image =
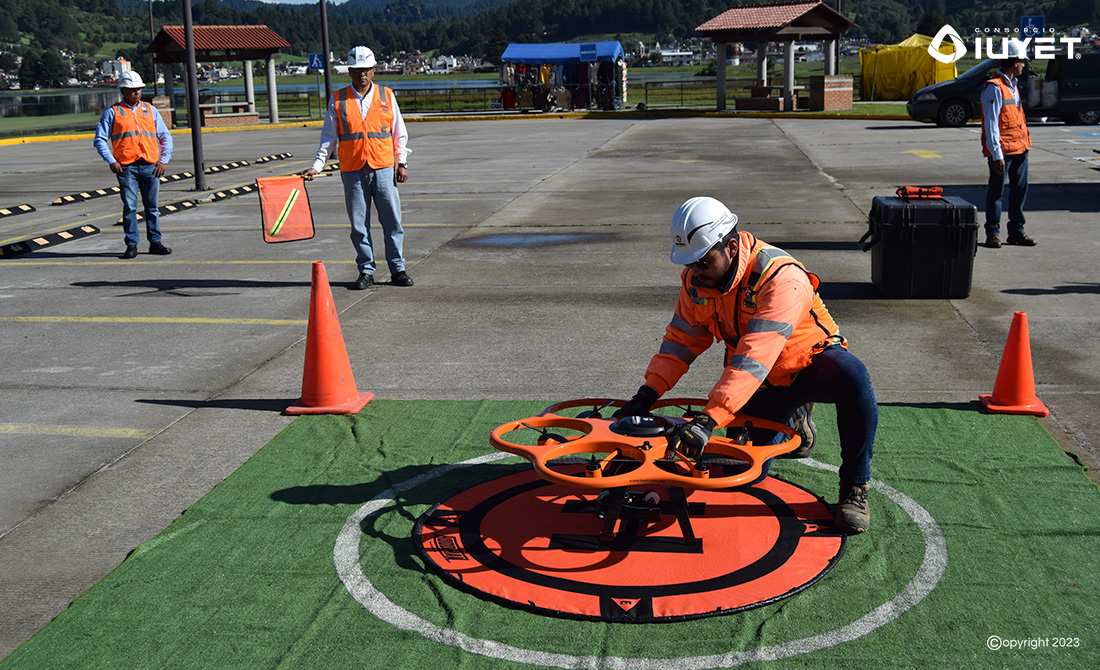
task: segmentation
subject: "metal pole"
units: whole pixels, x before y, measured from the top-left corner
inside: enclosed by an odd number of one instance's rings
[[[320,14],[322,33],[322,44],[324,67],[325,91],[325,98],[322,106],[322,110],[326,110],[328,101],[332,96],[332,88],[330,70],[330,50],[327,19],[326,0],[319,0]],[[322,111],[322,119],[326,112]]]
[[[154,33],[153,14],[152,7],[152,0],[149,0],[149,21],[150,43],[152,44],[155,36]],[[154,92],[154,97],[159,96],[157,78],[156,63],[154,62],[153,70]]]
[[[201,130],[201,113],[199,108],[198,85],[196,73],[197,67],[194,40],[191,4],[191,0],[182,0],[187,58],[188,115],[191,132],[194,162],[195,191],[203,191],[207,189],[205,180]]]

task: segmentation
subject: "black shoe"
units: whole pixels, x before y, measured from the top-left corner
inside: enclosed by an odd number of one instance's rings
[[[412,279],[405,270],[401,270],[391,276],[391,284],[395,286],[408,287],[414,284]]]
[[[360,273],[358,278],[348,287],[352,290],[364,290],[369,288],[374,285],[373,276],[364,273]]]
[[[995,235],[991,235],[986,238],[985,246],[989,248],[999,248],[1002,246],[999,237]]]
[[[168,255],[172,253],[171,249],[163,245],[160,241],[150,243],[149,253],[155,255]]]
[[[125,251],[122,256],[123,259],[131,259],[137,257],[138,249],[137,245],[127,245]]]
[[[1010,245],[1025,246],[1036,246],[1036,241],[1023,233],[1018,234],[1010,234],[1005,242]]]

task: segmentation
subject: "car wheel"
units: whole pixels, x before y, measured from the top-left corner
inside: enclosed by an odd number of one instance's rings
[[[1084,125],[1094,125],[1100,122],[1100,110],[1090,110],[1088,111],[1084,111],[1076,112],[1073,116],[1075,122]]]
[[[970,111],[969,106],[965,101],[957,99],[953,99],[945,102],[940,108],[937,120],[940,125],[950,127],[959,127],[964,125],[970,120]]]

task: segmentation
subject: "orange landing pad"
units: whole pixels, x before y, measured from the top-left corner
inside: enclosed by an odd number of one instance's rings
[[[565,618],[629,622],[665,622],[732,613],[768,604],[793,595],[822,579],[844,552],[845,537],[834,530],[832,514],[823,500],[799,486],[770,477],[755,486],[723,491],[687,491],[688,512],[697,542],[686,543],[676,519],[668,492],[662,485],[652,489],[660,494],[659,515],[623,515],[611,541],[599,542],[604,521],[597,517],[597,492],[548,483],[532,471],[523,471],[474,486],[435,506],[423,515],[414,531],[414,542],[425,561],[453,586],[507,606]]]

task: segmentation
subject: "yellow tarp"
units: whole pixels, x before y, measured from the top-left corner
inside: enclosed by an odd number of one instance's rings
[[[908,100],[916,90],[935,83],[956,78],[957,72],[955,65],[941,63],[930,55],[927,50],[933,39],[917,33],[898,44],[869,46],[860,49],[861,79],[861,99],[865,101],[876,100]],[[938,47],[941,54],[950,55],[954,53],[954,46],[951,40],[946,40]]]

